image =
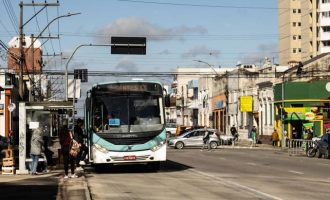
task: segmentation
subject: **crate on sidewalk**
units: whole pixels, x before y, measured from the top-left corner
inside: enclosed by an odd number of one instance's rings
[[[14,175],[15,173],[15,167],[14,166],[8,167],[3,166],[2,169],[2,175]]]
[[[14,166],[15,164],[15,159],[12,157],[8,157],[10,158],[4,158],[2,159],[3,163],[2,161],[3,165],[3,166],[8,167]]]
[[[5,151],[5,158],[9,158],[15,156],[13,154],[13,150],[11,149],[7,149],[3,150]]]

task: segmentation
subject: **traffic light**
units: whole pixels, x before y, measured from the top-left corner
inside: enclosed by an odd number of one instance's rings
[[[80,79],[82,83],[83,82],[88,82],[88,70],[86,69],[74,69],[74,79]]]

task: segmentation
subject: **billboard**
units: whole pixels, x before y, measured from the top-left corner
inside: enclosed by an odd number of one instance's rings
[[[253,100],[252,96],[241,96],[239,100],[240,104],[240,112],[252,112],[253,108]]]

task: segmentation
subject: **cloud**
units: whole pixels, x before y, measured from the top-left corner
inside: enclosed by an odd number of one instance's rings
[[[204,46],[197,46],[190,49],[187,52],[183,53],[181,57],[183,58],[187,58],[191,57],[195,58],[195,57],[207,55],[211,55],[217,58],[220,56],[221,52],[218,50],[212,49],[207,47],[203,45]]]
[[[137,63],[132,62],[134,61],[128,60],[123,60],[119,62],[115,67],[115,69],[118,69],[118,71],[131,72],[138,72],[138,68],[136,64]]]
[[[168,28],[161,27],[155,24],[150,23],[141,17],[129,17],[125,18],[121,18],[117,19],[110,24],[104,27],[97,31],[97,36],[96,40],[99,42],[109,42],[109,36],[134,36],[147,37],[147,40],[154,41],[160,41],[176,39],[183,39],[183,34],[192,33],[204,34],[207,33],[207,29],[201,26],[191,27],[183,26]]]

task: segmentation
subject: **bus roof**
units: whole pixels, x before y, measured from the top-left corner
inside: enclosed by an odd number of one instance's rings
[[[148,80],[125,80],[123,81],[114,81],[102,82],[94,84],[93,83],[92,89],[98,86],[99,85],[115,84],[118,83],[153,83],[160,84],[162,87],[163,85],[162,83],[158,81]]]

